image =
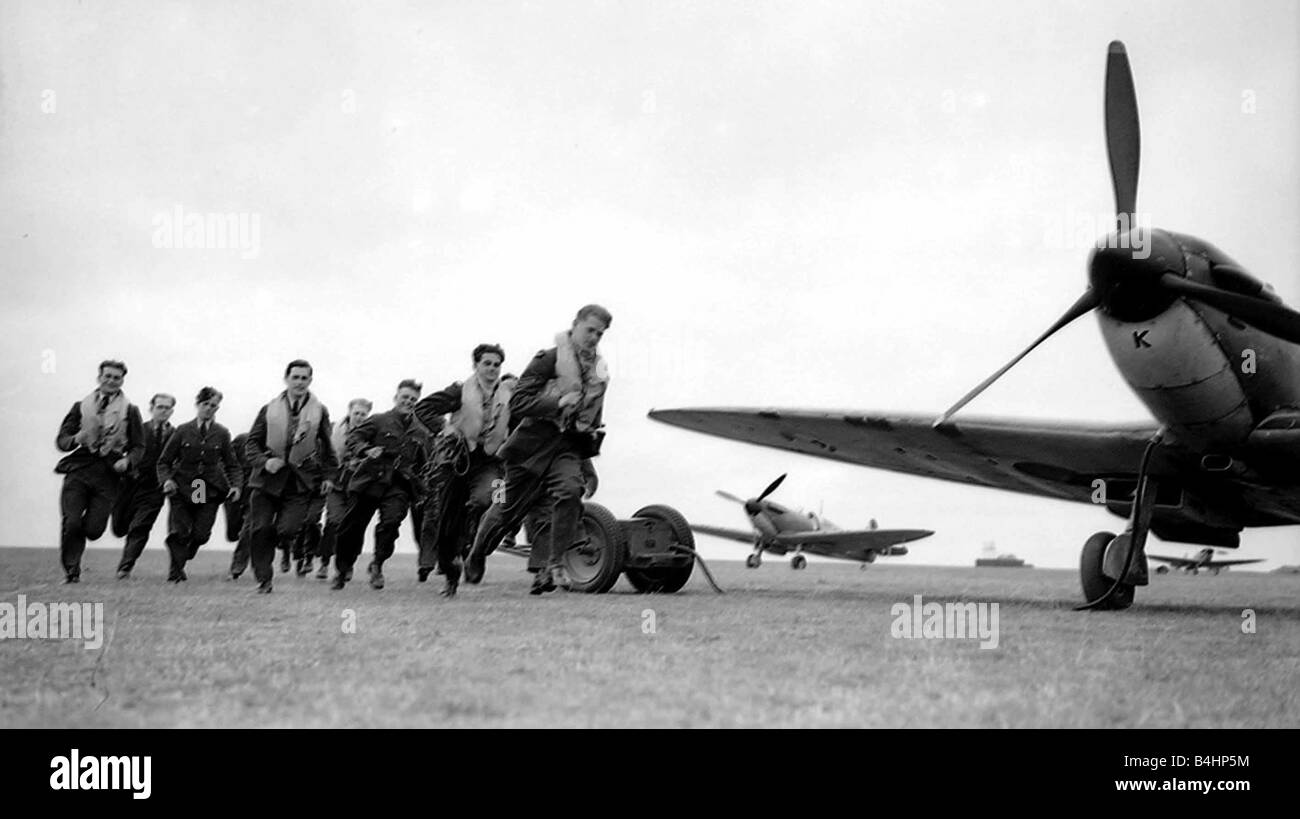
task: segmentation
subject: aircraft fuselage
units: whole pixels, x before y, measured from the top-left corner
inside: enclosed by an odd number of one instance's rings
[[[812,513],[790,510],[769,501],[762,501],[759,509],[749,515],[752,523],[759,532],[765,535],[786,534],[817,531],[838,531],[838,527]]]

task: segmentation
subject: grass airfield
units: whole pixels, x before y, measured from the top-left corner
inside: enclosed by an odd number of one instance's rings
[[[88,549],[80,585],[64,586],[54,549],[0,548],[0,603],[102,601],[106,623],[103,647],[87,651],[80,640],[0,639],[0,727],[507,727],[862,727],[1173,728],[1300,727],[1300,576],[1236,572],[1216,576],[1156,575],[1127,612],[1074,612],[1080,594],[1075,571],[966,568],[815,562],[799,573],[778,559],[750,571],[739,562],[709,563],[726,595],[714,594],[700,571],[675,595],[639,595],[623,579],[607,596],[557,593],[531,598],[523,559],[493,555],[484,581],[449,601],[438,596],[442,578],[416,583],[414,555],[398,554],[386,565],[387,588],[375,592],[364,581],[364,554],[354,583],[335,593],[325,581],[277,572],[273,595],[254,595],[251,573],[233,583],[221,580],[231,553],[207,550],[188,566],[188,583],[166,584],[166,553],[154,544],[127,582],[114,580],[117,549]],[[901,639],[891,635],[896,603],[913,604],[916,594],[926,603],[998,603],[998,645],[985,649],[973,639]],[[1244,609],[1253,609],[1255,633],[1243,633]]]

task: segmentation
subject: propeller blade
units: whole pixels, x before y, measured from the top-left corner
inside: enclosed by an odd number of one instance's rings
[[[1278,299],[1269,292],[1266,285],[1244,270],[1233,265],[1221,264],[1214,264],[1211,269],[1211,274],[1216,285],[1231,292],[1277,301]]]
[[[788,475],[782,474],[769,485],[769,486],[755,499],[760,502],[777,489]]]
[[[1113,40],[1109,47],[1105,83],[1105,126],[1107,147],[1116,204],[1116,214],[1120,221],[1120,229],[1130,229],[1135,226],[1134,219],[1140,156],[1140,130],[1135,89],[1126,50],[1122,42]]]
[[[1271,335],[1294,344],[1300,344],[1300,314],[1282,304],[1205,285],[1167,272],[1159,279],[1161,286],[1225,312]]]
[[[744,505],[746,501],[728,492],[721,490],[716,490],[716,494],[728,500]]]
[[[1050,328],[1016,357],[968,393],[934,422],[933,426],[937,427],[944,423],[954,414],[981,393],[1050,336],[1073,321],[1098,306],[1099,301],[1094,293],[1090,288]]]

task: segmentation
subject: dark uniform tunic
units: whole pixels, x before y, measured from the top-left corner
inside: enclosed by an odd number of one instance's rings
[[[420,476],[425,466],[429,442],[428,430],[410,413],[405,415],[392,411],[370,416],[348,434],[345,459],[356,466],[349,483],[347,507],[338,533],[335,564],[342,578],[348,577],[362,548],[366,528],[377,510],[380,519],[375,530],[374,561],[376,573],[381,571],[383,563],[392,555],[400,524],[419,494]],[[367,457],[366,451],[373,447],[382,447],[383,452],[376,457]]]
[[[249,483],[251,468],[245,449],[248,433],[241,433],[232,439],[232,446],[241,471],[239,486],[241,493],[237,501],[228,500],[224,503],[226,515],[226,540],[237,543],[232,554],[230,569],[230,578],[237,578],[247,569],[251,555],[251,538],[248,512],[251,494]]]
[[[185,580],[184,565],[196,556],[198,549],[208,541],[219,509],[232,488],[237,487],[241,480],[241,468],[233,450],[230,430],[215,421],[201,422],[196,419],[179,426],[168,441],[158,459],[157,476],[160,485],[173,480],[178,488],[170,497],[169,532],[166,541],[170,557],[169,580]]]
[[[56,440],[57,449],[71,453],[59,461],[54,471],[65,475],[60,497],[61,516],[60,559],[67,580],[79,581],[81,558],[84,552],[86,541],[98,539],[106,529],[121,488],[122,474],[115,471],[112,465],[125,456],[134,464],[139,462],[144,449],[143,430],[139,408],[130,404],[125,412],[126,432],[126,450],[97,454],[74,440],[82,425],[81,401],[73,404],[61,423]],[[107,401],[100,405],[101,414]]]
[[[314,452],[297,466],[287,460],[292,448],[285,446],[286,464],[275,474],[265,471],[265,463],[275,455],[268,443],[267,406],[261,408],[244,447],[252,470],[249,482],[252,493],[248,514],[250,518],[253,572],[260,585],[270,586],[273,576],[273,564],[277,543],[288,549],[303,525],[312,499],[320,494],[322,481],[337,474],[338,459],[330,441],[330,425],[328,412],[322,404]],[[303,405],[295,409],[283,392],[275,401],[286,401],[289,405],[288,430],[291,438],[309,398],[302,399]]]
[[[511,419],[519,422],[501,452],[506,464],[504,496],[502,503],[494,503],[483,517],[471,552],[472,580],[481,575],[483,560],[505,535],[517,531],[531,508],[542,503],[550,510],[550,531],[531,547],[530,563],[545,566],[553,563],[579,538],[583,496],[586,488],[583,461],[594,454],[591,434],[559,427],[559,396],[546,388],[557,376],[557,349],[552,348],[537,354],[521,376],[510,403]],[[599,427],[601,414],[597,413],[593,427]]]
[[[146,546],[149,535],[162,508],[164,496],[157,478],[157,463],[163,448],[174,432],[174,427],[168,422],[157,423],[150,421],[144,428],[144,447],[140,462],[123,482],[118,502],[113,514],[113,534],[126,539],[118,570],[119,574],[129,574]]]
[[[431,473],[419,540],[419,567],[425,573],[436,564],[441,573],[454,585],[460,576],[459,559],[468,553],[483,515],[492,503],[492,495],[504,473],[503,463],[496,453],[489,454],[481,441],[461,443],[456,437],[441,436],[436,447],[443,455],[437,458]],[[455,382],[444,389],[425,397],[416,405],[415,413],[427,426],[441,424],[441,415],[462,410],[463,383]],[[494,393],[484,396],[483,418],[490,422]],[[491,428],[485,425],[479,436],[485,441]],[[503,389],[498,381],[495,389]]]

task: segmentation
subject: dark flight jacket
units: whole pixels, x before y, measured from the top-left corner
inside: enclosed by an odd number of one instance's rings
[[[404,477],[409,486],[418,490],[421,473],[425,468],[431,443],[429,431],[413,413],[407,416],[409,423],[403,421],[402,416],[394,411],[371,415],[347,435],[345,460],[356,466],[347,488],[349,492],[381,492],[391,486],[396,476]],[[375,458],[365,458],[365,450],[375,446],[383,447],[383,453]]]
[[[152,490],[161,486],[157,481],[157,464],[161,454],[167,443],[175,432],[175,427],[169,422],[164,422],[160,439],[155,436],[154,425],[152,421],[145,423],[143,427],[144,448],[139,462],[132,471],[138,488]]]
[[[250,476],[251,469],[245,448],[246,442],[248,437],[248,433],[241,433],[232,439],[232,446],[241,471],[240,481],[238,485],[241,490],[242,496],[247,497],[247,488]]]
[[[295,467],[286,460],[285,466],[274,475],[265,471],[265,463],[275,455],[267,445],[268,428],[266,406],[261,408],[248,435],[245,445],[245,451],[251,472],[248,482],[249,488],[259,489],[274,497],[282,497],[292,476],[296,474],[308,492],[316,493],[325,479],[333,480],[338,476],[339,458],[330,440],[332,428],[327,411],[322,404],[321,420],[317,432],[317,446],[315,451],[300,467]]]
[[[132,467],[140,464],[144,449],[143,427],[139,408],[129,403],[126,416],[127,430],[127,451],[110,453],[102,457],[94,455],[87,448],[75,443],[73,439],[81,428],[81,401],[74,403],[62,422],[56,438],[56,445],[59,450],[71,453],[59,460],[54,472],[65,474],[87,467],[99,460],[105,461],[111,470],[112,464],[124,457],[128,458]]]
[[[456,381],[443,389],[428,395],[417,403],[414,410],[416,417],[434,434],[439,432],[445,427],[444,415],[459,410],[461,406],[462,382]]]
[[[583,458],[590,458],[589,439],[581,433],[561,431],[559,424],[560,410],[558,404],[559,396],[546,388],[556,376],[557,348],[537,352],[521,376],[510,401],[511,422],[518,424],[499,453],[507,462],[522,466],[531,472],[539,473],[545,470],[555,454],[564,449],[571,450]],[[604,407],[595,418],[596,427],[600,426]]]
[[[200,434],[200,424],[196,419],[179,426],[166,444],[158,460],[157,476],[160,486],[170,479],[178,484],[180,492],[187,496],[191,494],[195,480],[202,480],[205,485],[206,502],[219,502],[224,500],[230,489],[239,486],[241,481],[241,470],[233,449],[230,431],[220,423],[210,422],[206,437]]]

